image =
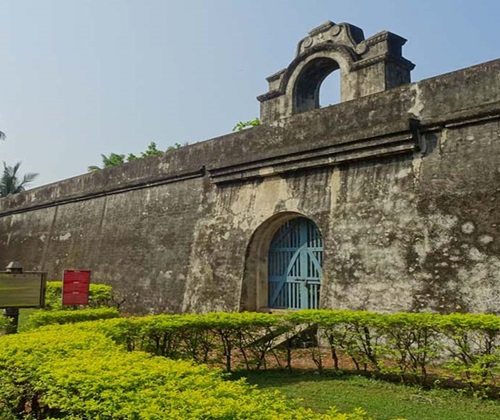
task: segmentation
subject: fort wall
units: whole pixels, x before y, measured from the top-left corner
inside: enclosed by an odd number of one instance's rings
[[[299,215],[314,220],[324,240],[324,252],[320,307],[389,311],[500,312],[500,59],[433,78],[348,100],[336,105],[271,119],[261,126],[183,147],[174,151],[87,174],[0,199],[0,266],[14,260],[22,262],[25,270],[46,270],[52,279],[61,278],[63,269],[90,269],[94,280],[111,284],[125,301],[126,311],[140,313],[266,310],[268,299],[266,269],[270,238],[283,222]]]

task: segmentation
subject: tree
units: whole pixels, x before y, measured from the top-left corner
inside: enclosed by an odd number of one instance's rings
[[[4,140],[6,136],[4,132],[0,131],[0,140]]]
[[[133,154],[132,153],[128,155],[127,161],[129,162],[135,160],[143,158],[150,156],[157,156],[162,154],[163,152],[162,151],[157,149],[157,146],[155,142],[151,142],[148,146],[146,150],[147,151],[142,152],[140,157],[139,155],[139,157]]]
[[[125,154],[120,154],[112,153],[108,156],[101,154],[101,155],[103,166],[101,169],[99,166],[93,165],[88,167],[89,172],[107,168],[121,165],[125,163]]]
[[[143,153],[142,151],[140,156],[130,153],[127,157],[123,154],[112,153],[108,156],[101,154],[103,166],[101,167],[94,165],[88,167],[88,171],[90,172],[111,167],[115,166],[119,166],[125,163],[151,156],[156,156],[160,155],[164,153],[163,151],[157,149],[157,146],[155,142],[151,142],[146,149]],[[175,143],[175,145],[168,148],[167,152],[181,147],[180,143]]]
[[[9,195],[18,193],[24,191],[29,184],[35,180],[38,175],[37,173],[29,173],[25,174],[22,178],[19,179],[18,172],[21,162],[17,162],[14,166],[7,166],[5,162],[3,162],[4,168],[3,173],[0,179],[0,197],[5,197]]]

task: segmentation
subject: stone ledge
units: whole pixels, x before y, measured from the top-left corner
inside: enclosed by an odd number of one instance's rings
[[[119,187],[98,191],[93,191],[87,194],[82,194],[71,197],[67,197],[49,202],[44,202],[36,204],[21,206],[12,210],[0,211],[0,216],[7,216],[13,214],[17,214],[39,209],[57,206],[65,204],[89,200],[101,197],[118,194],[141,189],[148,188],[171,183],[183,181],[196,178],[202,178],[205,174],[205,169],[203,166],[199,171],[179,174],[175,176],[171,176],[145,182],[138,182],[129,184],[123,187]]]
[[[209,169],[210,177],[215,184],[246,180],[254,178],[261,178],[298,170],[337,165],[343,163],[379,157],[405,153],[412,153],[419,150],[419,143],[418,122],[410,119],[407,123],[409,129],[405,132],[387,133],[383,136],[368,138],[363,138],[350,142],[342,143],[290,155],[276,156],[268,159],[250,162],[239,165]]]
[[[422,132],[498,118],[500,114],[499,78],[500,60],[495,60],[415,83],[322,109],[293,116],[276,126],[265,125],[194,144],[159,156],[142,159],[116,167],[67,179],[0,199],[0,215],[61,203],[125,191],[129,188],[140,188],[160,182],[177,182],[185,174],[199,173],[201,167],[206,167],[211,176],[222,181],[223,174],[238,167],[251,171],[255,162],[266,162],[267,166],[277,165],[282,172],[293,170],[292,166],[302,159],[308,167],[337,164],[343,155],[339,155],[340,148],[355,142],[408,133],[408,120],[412,115],[421,122]],[[326,160],[323,151],[336,157],[336,161]],[[351,154],[351,159],[362,159],[366,157]],[[282,156],[290,156],[291,162],[284,162]],[[391,153],[400,151],[392,149]]]

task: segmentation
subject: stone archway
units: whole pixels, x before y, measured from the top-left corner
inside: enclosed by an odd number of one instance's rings
[[[316,109],[320,107],[320,88],[323,82],[333,71],[340,70],[339,64],[334,60],[328,57],[319,57],[308,62],[301,70],[297,78],[293,87],[293,114],[300,113]]]
[[[275,266],[270,268],[270,255],[281,252],[275,248],[280,245],[278,235],[284,228],[301,224],[313,227],[321,239],[316,223],[301,213],[293,212],[283,212],[273,216],[260,225],[253,234],[247,249],[245,266],[240,303],[240,311],[269,311],[270,307],[287,309],[292,308],[298,309],[305,306],[296,304],[300,301],[300,292],[296,290],[293,299],[294,304],[283,307],[283,294],[281,294],[280,305],[270,305],[270,298],[276,299],[280,294],[277,288],[280,281],[284,284],[288,282],[298,285],[290,288],[302,289],[302,296],[306,287],[311,289],[311,296],[307,298],[302,297],[302,303],[308,301],[307,307],[318,307],[319,301],[319,282],[306,276],[307,269],[290,273],[285,269],[293,266],[300,253],[298,242],[302,242],[302,247],[307,240],[307,227],[303,227],[305,236],[294,245],[297,249],[286,256],[282,254],[280,263],[274,262]],[[278,264],[281,264],[282,278],[278,279]],[[314,272],[315,278],[319,280],[321,273]],[[308,284],[300,284],[299,278]],[[294,223],[293,221],[303,221],[306,223]],[[321,266],[322,254],[318,261]],[[284,258],[289,258],[288,263],[284,262]],[[306,264],[314,264],[311,259]],[[275,246],[274,251],[270,249]]]
[[[261,103],[261,113],[260,118],[263,124],[270,124],[293,115],[313,110],[319,107],[319,89],[323,80],[334,71],[340,71],[340,103],[410,83],[410,72],[415,65],[402,56],[402,47],[407,40],[391,32],[381,32],[367,39],[361,29],[351,24],[345,23],[336,24],[328,21],[314,29],[298,43],[296,55],[287,67],[268,77],[269,91],[257,98]]]

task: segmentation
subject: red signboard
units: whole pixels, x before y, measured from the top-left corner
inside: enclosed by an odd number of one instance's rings
[[[90,276],[91,272],[88,270],[65,270],[63,278],[62,297],[62,305],[88,305],[89,294]]]

